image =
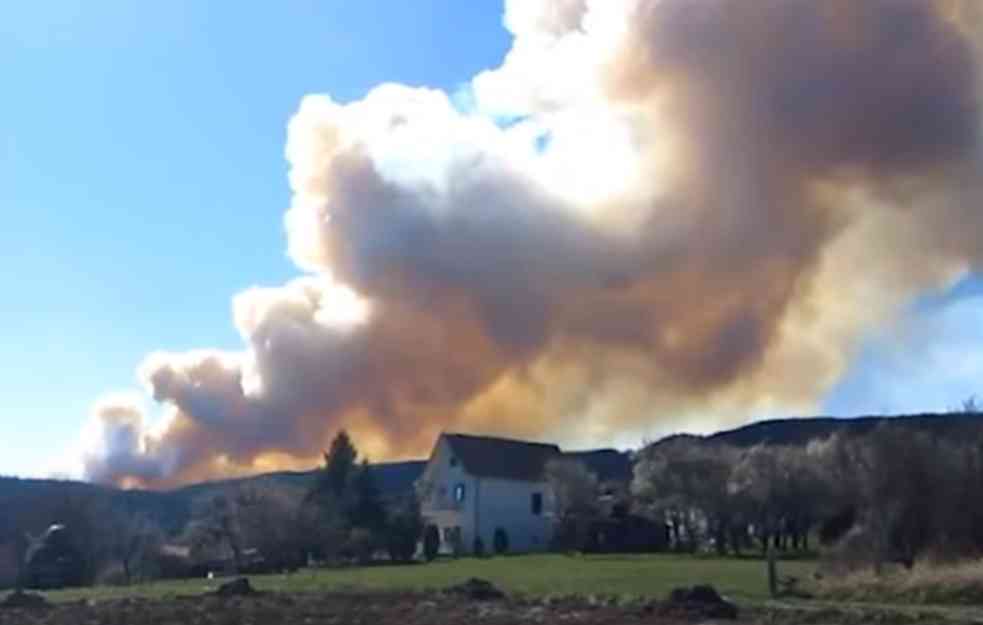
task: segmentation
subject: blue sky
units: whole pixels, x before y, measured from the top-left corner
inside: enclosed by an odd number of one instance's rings
[[[291,1],[272,3],[174,1],[160,2],[55,0],[5,3],[0,8],[0,72],[4,85],[0,106],[0,206],[6,218],[0,236],[4,270],[0,282],[7,299],[0,308],[0,343],[10,366],[3,374],[4,409],[0,422],[0,474],[33,472],[46,451],[67,444],[76,436],[94,398],[108,390],[134,387],[134,368],[149,350],[242,346],[229,319],[230,297],[253,284],[279,284],[299,273],[286,257],[281,221],[289,200],[283,151],[287,121],[304,94],[325,92],[342,101],[358,98],[379,82],[394,81],[453,89],[481,69],[498,64],[509,43],[497,2],[466,3],[449,0],[398,2]]]
[[[279,284],[299,273],[285,255],[281,218],[290,200],[283,154],[286,123],[305,93],[329,93],[340,102],[359,98],[374,84],[396,82],[454,90],[481,69],[498,66],[511,41],[501,24],[501,4],[493,1],[417,0],[410,2],[289,1],[280,3],[84,1],[52,0],[45,2],[9,2],[0,7],[0,71],[5,89],[0,104],[0,206],[6,219],[0,232],[1,286],[6,299],[0,309],[0,343],[8,366],[3,374],[3,416],[0,420],[0,474],[28,474],[42,470],[39,460],[68,445],[78,433],[93,400],[108,390],[133,388],[135,367],[149,350],[211,346],[233,349],[242,345],[229,319],[230,297],[248,286]],[[916,305],[906,330],[872,338],[843,381],[825,399],[823,411],[838,414],[941,409],[979,390],[975,351],[983,342],[983,289],[971,278],[950,294]]]
[[[830,391],[824,402],[823,411],[829,415],[900,414],[921,411],[944,411],[959,407],[963,401],[973,396],[983,399],[983,360],[979,354],[983,343],[983,282],[977,276],[969,276],[956,284],[947,292],[924,297],[913,303],[900,324],[868,339],[841,382]]]

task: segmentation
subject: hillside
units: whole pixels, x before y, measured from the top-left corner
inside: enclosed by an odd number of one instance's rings
[[[253,484],[268,484],[307,489],[315,475],[315,470],[304,472],[279,472],[239,479],[204,482],[165,492],[133,490],[123,491],[79,482],[7,478],[0,477],[0,508],[31,506],[31,501],[63,499],[80,496],[98,495],[113,505],[130,511],[146,513],[168,532],[180,531],[189,518],[196,499],[227,488]],[[977,430],[983,426],[983,415],[959,413],[945,414],[927,414],[893,417],[871,416],[848,419],[828,417],[768,420],[697,438],[712,442],[747,447],[758,444],[802,445],[838,432],[848,435],[861,435],[886,422],[902,427],[919,429],[941,435],[955,435],[969,429]],[[581,461],[603,481],[626,481],[632,479],[631,454],[608,449],[571,452],[567,454]],[[372,469],[380,490],[385,497],[393,497],[410,491],[426,465],[424,461],[373,464]],[[677,435],[658,441],[656,445],[675,438],[688,435]],[[0,514],[0,534],[4,530]]]
[[[316,470],[302,472],[278,472],[243,478],[203,482],[168,491],[120,490],[81,482],[50,480],[8,478],[0,477],[0,506],[25,506],[39,500],[51,501],[69,499],[75,497],[98,497],[112,505],[129,511],[145,513],[166,531],[173,533],[181,530],[190,518],[195,501],[218,491],[250,485],[268,485],[302,489],[308,488],[316,475]],[[390,498],[410,492],[425,467],[425,460],[374,464],[371,469],[383,497]],[[573,457],[583,462],[603,480],[629,481],[631,475],[630,461],[627,454],[608,449],[571,452]]]
[[[852,418],[821,417],[780,419],[755,422],[735,429],[720,432],[704,437],[707,440],[746,448],[758,444],[785,445],[803,445],[813,440],[826,438],[835,433],[856,436],[866,434],[883,423],[930,432],[937,435],[951,435],[971,429],[977,429],[983,426],[983,414],[973,413],[928,413],[915,415],[895,416],[865,416]]]

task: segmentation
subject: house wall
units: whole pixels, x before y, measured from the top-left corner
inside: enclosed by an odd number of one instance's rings
[[[554,520],[551,507],[552,498],[549,493],[548,485],[544,482],[530,482],[506,480],[494,478],[482,478],[477,486],[478,508],[477,529],[489,554],[493,549],[494,532],[499,526],[505,530],[509,539],[509,552],[514,553],[544,551],[548,549],[551,541]],[[542,495],[542,512],[538,515],[533,514],[532,500],[535,493]],[[471,547],[473,543],[473,536],[467,546]]]
[[[545,550],[549,548],[553,528],[552,499],[545,482],[528,482],[489,478],[477,478],[467,473],[461,464],[452,467],[453,454],[449,444],[442,437],[437,443],[421,479],[432,484],[430,496],[421,503],[421,511],[428,524],[437,525],[441,534],[441,553],[450,554],[453,550],[452,542],[446,540],[448,528],[460,528],[462,545],[465,553],[472,553],[476,535],[480,535],[488,553],[492,553],[495,528],[503,527],[509,536],[510,552],[516,553]],[[532,515],[532,493],[541,493],[543,497],[542,515]],[[455,501],[455,489],[459,484],[464,486],[464,501]]]
[[[447,529],[460,528],[463,546],[469,551],[473,541],[475,512],[475,478],[467,473],[459,462],[453,467],[451,461],[454,456],[447,442],[442,437],[437,443],[421,479],[432,485],[429,497],[421,503],[421,511],[428,524],[436,525],[440,529],[441,537],[441,553],[452,554],[452,543],[447,540]],[[454,489],[459,484],[464,486],[464,502],[457,502],[454,497]]]

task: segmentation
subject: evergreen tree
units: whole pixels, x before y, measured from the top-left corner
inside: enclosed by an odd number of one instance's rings
[[[364,460],[354,473],[348,490],[349,494],[348,519],[352,527],[360,527],[375,533],[384,532],[386,523],[386,509],[382,502],[380,492],[377,486],[369,464],[367,460]]]
[[[343,499],[356,468],[357,451],[348,434],[345,430],[341,430],[333,441],[329,452],[325,454],[325,464],[318,474],[316,482],[310,494],[311,498],[323,500],[330,499],[337,502]]]

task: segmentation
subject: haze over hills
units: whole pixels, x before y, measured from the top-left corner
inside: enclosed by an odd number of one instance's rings
[[[47,498],[66,498],[95,495],[107,497],[112,504],[128,511],[145,513],[168,532],[177,532],[188,522],[196,499],[230,488],[254,485],[287,488],[306,489],[315,477],[317,469],[307,471],[277,472],[236,479],[203,482],[167,491],[123,490],[84,482],[43,479],[0,478],[0,507],[31,505],[31,501]],[[800,445],[838,433],[850,436],[863,434],[884,423],[946,435],[983,426],[983,415],[976,413],[943,413],[897,416],[867,416],[847,419],[831,417],[781,419],[760,421],[741,427],[704,436],[678,434],[656,441],[656,445],[683,436],[692,436],[717,443],[745,447],[761,444],[772,445]],[[603,481],[629,481],[632,473],[632,453],[610,449],[575,451],[569,454],[581,461]],[[422,473],[426,460],[373,464],[372,469],[378,488],[386,498],[409,492]]]

